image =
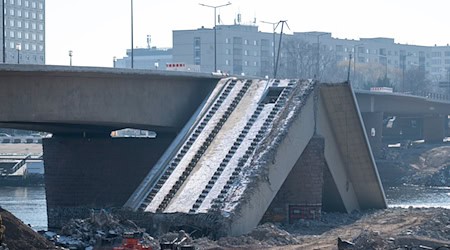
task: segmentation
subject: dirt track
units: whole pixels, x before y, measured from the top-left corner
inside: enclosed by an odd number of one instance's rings
[[[365,214],[359,213],[348,216],[333,214],[325,215],[321,222],[303,221],[297,224],[288,226],[283,229],[273,226],[263,226],[246,236],[222,238],[215,242],[204,240],[199,240],[200,246],[206,249],[259,249],[263,248],[268,249],[337,249],[337,237],[356,243],[353,249],[402,249],[406,244],[408,247],[422,245],[434,248],[445,245],[450,245],[450,210],[438,208],[422,209],[413,209],[391,208],[384,210],[371,212]]]

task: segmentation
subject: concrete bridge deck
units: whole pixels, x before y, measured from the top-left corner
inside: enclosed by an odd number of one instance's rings
[[[0,127],[50,132],[55,134],[86,133],[98,133],[108,134],[112,131],[123,128],[137,128],[151,130],[159,132],[177,132],[193,114],[202,101],[207,97],[215,86],[219,78],[211,75],[191,73],[158,71],[102,68],[74,67],[31,65],[14,65],[0,64]]]

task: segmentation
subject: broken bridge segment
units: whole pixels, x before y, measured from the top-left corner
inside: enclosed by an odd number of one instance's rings
[[[155,214],[153,222],[166,229],[181,227],[188,225],[212,231],[219,235],[237,235],[245,233],[254,228],[262,219],[278,192],[296,164],[303,164],[299,159],[313,137],[318,134],[323,137],[324,144],[323,153],[326,163],[317,166],[326,165],[332,180],[324,184],[339,197],[330,198],[325,194],[319,198],[333,200],[321,202],[336,208],[343,208],[348,212],[357,209],[386,207],[384,195],[378,175],[364,131],[351,88],[348,84],[328,85],[319,85],[312,81],[284,80],[246,80],[230,78],[221,81],[211,95],[195,120],[188,124],[184,134],[174,141],[170,151],[152,170],[125,205],[131,209]],[[357,143],[350,142],[349,136]],[[340,135],[345,132],[347,136]]]

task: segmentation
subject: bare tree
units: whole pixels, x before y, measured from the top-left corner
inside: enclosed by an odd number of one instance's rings
[[[427,78],[425,70],[423,68],[415,66],[410,68],[405,72],[404,79],[404,84],[405,92],[408,92],[414,94],[419,94],[425,92],[431,92],[432,90],[431,81]]]
[[[334,52],[325,49],[321,47],[319,52],[317,46],[297,38],[291,38],[284,42],[281,51],[282,57],[280,61],[280,77],[292,78],[309,79],[313,78],[322,80],[323,81],[343,81],[341,67],[338,67],[336,57]],[[340,77],[336,76],[340,75]]]

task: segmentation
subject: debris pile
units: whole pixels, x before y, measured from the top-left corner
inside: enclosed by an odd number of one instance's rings
[[[0,249],[4,250],[8,249],[12,250],[17,249],[53,249],[56,247],[54,245],[39,234],[26,225],[20,220],[10,213],[0,207],[0,216],[2,219],[1,223],[4,227],[3,233],[4,239],[0,241]]]
[[[93,248],[99,246],[111,246],[121,244],[123,237],[123,235],[131,232],[139,235],[140,244],[153,247],[158,245],[157,241],[145,232],[145,229],[139,228],[136,224],[129,220],[120,220],[105,210],[101,210],[98,212],[92,211],[90,217],[85,219],[73,219],[60,230],[60,235],[52,232],[45,232],[44,235],[58,246],[66,247],[72,249],[80,249]]]

